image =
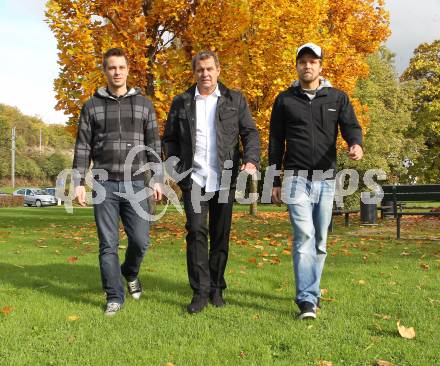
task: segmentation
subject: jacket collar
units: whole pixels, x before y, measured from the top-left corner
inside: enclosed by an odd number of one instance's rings
[[[219,97],[221,96],[220,89],[219,91],[219,86],[218,83],[215,89],[211,94],[212,95]],[[201,95],[199,92],[198,87],[196,87],[195,92],[195,97],[193,98],[197,99],[198,96],[202,96]]]
[[[230,92],[228,88],[223,84],[219,81],[217,86],[220,93],[219,103],[223,98],[229,98],[230,96]],[[194,100],[196,92],[196,84],[194,84],[183,93],[183,97],[185,100],[190,99]]]
[[[317,90],[316,96],[326,96],[328,93],[328,88],[332,88],[332,84],[328,80],[323,77],[320,77],[320,84]],[[295,80],[291,85],[290,90],[295,93],[294,94],[298,96],[303,97],[305,96],[305,94],[301,87],[299,80]]]
[[[107,87],[101,87],[95,92],[95,96],[96,96],[104,98],[112,99],[116,100],[117,98],[109,93]],[[140,94],[141,93],[141,89],[139,88],[129,88],[129,91],[128,89],[127,93],[120,97],[121,98],[131,97],[131,96]]]

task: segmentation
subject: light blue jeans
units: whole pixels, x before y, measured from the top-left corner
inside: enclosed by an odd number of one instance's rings
[[[299,176],[293,176],[284,189],[291,194],[288,204],[289,214],[294,233],[293,247],[292,247],[295,282],[296,286],[296,296],[295,300],[297,304],[306,301],[316,305],[317,301],[320,296],[320,281],[326,256],[326,244],[328,229],[332,215],[332,209],[335,191],[335,180],[311,181]]]

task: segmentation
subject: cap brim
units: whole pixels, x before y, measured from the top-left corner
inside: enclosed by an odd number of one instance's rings
[[[297,54],[296,59],[297,59],[303,55],[305,53],[309,53],[313,54],[316,58],[322,59],[322,55],[318,55],[312,48],[308,47],[303,47]]]

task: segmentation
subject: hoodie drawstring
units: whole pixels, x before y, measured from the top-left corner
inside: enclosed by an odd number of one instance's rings
[[[108,132],[107,131],[107,111],[108,105],[107,98],[104,98],[105,103],[104,112],[104,133]]]
[[[133,96],[132,96],[130,97],[129,97],[131,105],[132,117],[132,125],[134,124],[135,114],[134,109]]]

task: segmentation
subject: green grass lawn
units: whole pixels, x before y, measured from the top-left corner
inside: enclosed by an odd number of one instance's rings
[[[152,226],[152,244],[145,259],[140,275],[145,291],[140,301],[127,299],[124,309],[113,318],[103,317],[104,295],[101,288],[97,256],[98,244],[91,208],[75,209],[73,214],[67,214],[62,207],[38,208],[0,209],[0,365],[202,365],[319,365],[321,361],[331,361],[333,365],[374,365],[376,360],[386,360],[395,365],[438,365],[440,361],[439,339],[440,319],[440,219],[403,218],[401,241],[395,241],[395,221],[381,221],[377,227],[359,227],[356,217],[350,228],[344,228],[340,218],[336,218],[335,231],[330,235],[327,261],[322,282],[323,306],[317,320],[301,322],[295,319],[297,309],[293,302],[294,290],[290,252],[291,233],[285,207],[261,206],[258,218],[247,215],[247,207],[237,207],[234,216],[227,276],[228,286],[225,296],[228,306],[220,309],[209,307],[199,315],[187,315],[185,308],[192,295],[187,281],[184,236],[184,218],[171,209],[164,218]],[[417,338],[409,340],[399,336],[396,323],[399,319],[404,326],[415,328]],[[127,243],[123,236],[121,254]]]

